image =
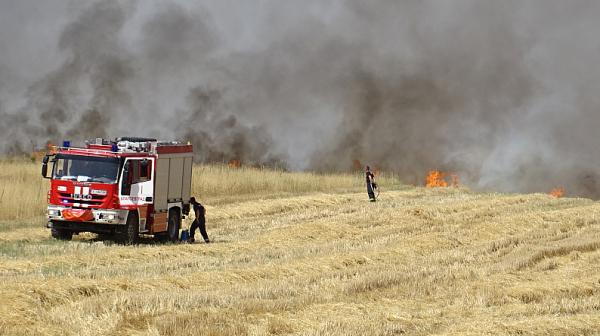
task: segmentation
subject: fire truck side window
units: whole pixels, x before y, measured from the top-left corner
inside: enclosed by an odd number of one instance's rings
[[[139,181],[139,160],[133,160],[131,163],[131,171],[132,183],[138,183]]]
[[[141,160],[137,160],[129,160],[130,163],[129,170],[130,173],[128,182],[131,184],[135,184],[140,182],[144,182],[150,180],[151,176],[151,165],[149,164],[145,166],[141,164]]]
[[[63,159],[59,159],[56,164],[55,167],[56,171],[55,172],[55,177],[53,178],[61,178],[65,175],[67,175],[68,169],[68,161]]]
[[[151,170],[151,162],[147,162],[149,163],[145,166],[144,165],[140,165],[140,169],[139,180],[140,182],[144,182],[150,180],[151,178],[150,174]]]

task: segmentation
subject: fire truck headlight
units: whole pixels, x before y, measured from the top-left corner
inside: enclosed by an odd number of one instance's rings
[[[114,220],[115,219],[115,215],[113,214],[109,214],[108,216],[108,220]]]
[[[48,215],[51,216],[56,216],[56,217],[60,216],[60,211],[58,210],[50,209],[52,210],[48,210]]]

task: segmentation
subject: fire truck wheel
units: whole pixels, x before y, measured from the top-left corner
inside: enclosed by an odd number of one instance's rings
[[[172,242],[176,242],[179,238],[180,220],[179,215],[177,211],[171,210],[169,214],[168,223],[167,234],[166,232],[168,239]]]
[[[55,228],[51,228],[51,236],[56,239],[63,240],[71,240],[72,238],[72,232],[68,230]]]
[[[125,225],[118,228],[115,234],[115,240],[120,243],[127,245],[131,245],[136,243],[138,239],[139,229],[139,222],[137,213],[132,211],[129,214]]]

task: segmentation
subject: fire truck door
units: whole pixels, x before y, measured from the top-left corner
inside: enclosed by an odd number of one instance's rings
[[[154,158],[132,158],[126,160],[124,168],[125,166],[128,171],[127,177],[128,183],[121,183],[120,190],[121,195],[120,200],[120,205],[137,205],[152,204],[154,191],[153,174]]]

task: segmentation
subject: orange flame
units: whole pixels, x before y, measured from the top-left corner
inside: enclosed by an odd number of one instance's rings
[[[550,195],[558,198],[562,196],[564,193],[564,189],[559,186],[558,189],[553,189],[550,193]]]
[[[48,141],[46,144],[46,149],[48,150],[48,154],[55,154],[57,153],[57,149],[52,142]]]
[[[360,171],[361,164],[359,160],[354,160],[354,163],[350,166],[350,170],[347,173],[347,175],[351,175],[352,174]]]
[[[374,172],[372,173],[375,175],[376,175],[382,170],[380,168],[376,168]]]
[[[446,173],[445,172],[441,173],[435,170],[430,172],[426,179],[427,182],[426,187],[436,187],[434,186],[441,187],[447,187],[447,184],[444,179]]]
[[[228,165],[231,167],[240,167],[241,165],[237,160],[233,159],[231,163]]]
[[[452,179],[452,183],[451,186],[454,187],[458,187],[460,184],[459,179],[457,174],[451,174]]]
[[[57,150],[53,143],[51,141],[47,141],[44,149],[37,151],[35,151],[31,153],[31,157],[40,158],[44,157],[45,155],[49,155],[56,154]]]

